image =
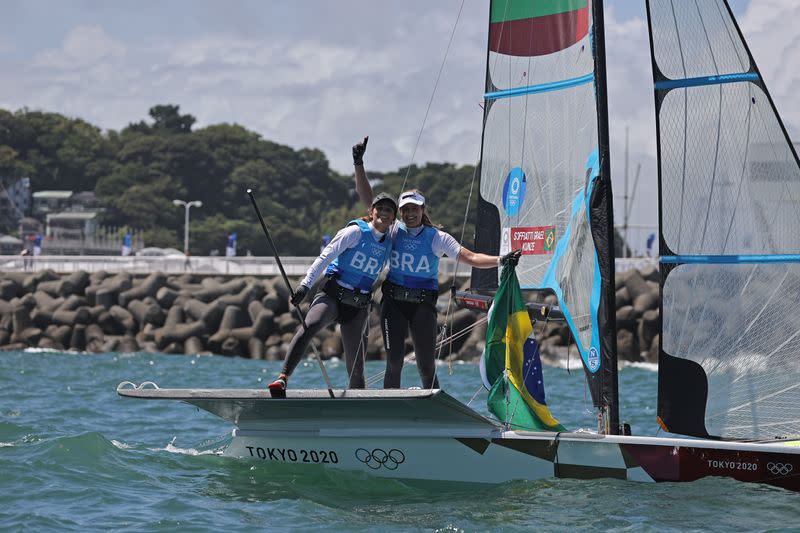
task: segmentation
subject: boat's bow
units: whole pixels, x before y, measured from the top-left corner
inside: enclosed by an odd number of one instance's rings
[[[411,434],[477,436],[487,437],[499,429],[499,425],[468,407],[442,390],[358,390],[352,389],[334,390],[334,399],[324,390],[288,390],[285,398],[272,398],[265,389],[193,389],[129,388],[120,387],[116,390],[120,396],[134,398],[184,401],[239,426],[240,434],[251,432],[297,432],[322,435],[407,435]]]

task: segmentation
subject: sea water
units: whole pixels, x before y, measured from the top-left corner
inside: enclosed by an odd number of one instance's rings
[[[119,398],[114,390],[121,381],[153,381],[163,388],[262,388],[274,378],[280,363],[214,356],[200,357],[140,353],[95,355],[39,352],[0,352],[0,531],[532,531],[616,530],[635,531],[722,531],[797,530],[800,523],[799,495],[763,485],[739,483],[728,479],[707,479],[691,483],[642,484],[609,479],[588,481],[557,479],[489,485],[401,482],[311,468],[298,469],[218,456],[230,439],[230,424],[184,403]],[[620,372],[621,418],[631,424],[635,434],[655,436],[656,368],[630,365]],[[545,367],[546,398],[554,415],[569,428],[594,427],[582,371]],[[488,415],[477,364],[439,365],[442,388]],[[317,362],[303,362],[291,379],[292,388],[323,387]],[[344,364],[330,360],[327,371],[338,388],[346,383]],[[403,373],[403,386],[419,385],[413,365]],[[383,363],[369,362],[368,375],[378,375]]]

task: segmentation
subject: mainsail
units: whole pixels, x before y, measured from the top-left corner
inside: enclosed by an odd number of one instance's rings
[[[730,439],[769,439],[800,435],[800,191],[800,165],[794,149],[726,0],[697,0],[690,2],[647,0],[658,131],[660,206],[660,245],[662,284],[662,327],[659,378],[658,417],[667,430],[688,435]]]
[[[536,3],[529,0],[495,0],[491,1],[476,246],[479,251],[496,254],[520,248],[524,251],[517,272],[522,289],[550,289],[556,294],[583,361],[595,406],[608,413],[608,431],[617,432],[617,411],[616,344],[613,308],[613,246],[602,20],[602,6],[599,0],[557,0]],[[472,276],[473,289],[495,289],[499,278],[496,271],[474,269]]]

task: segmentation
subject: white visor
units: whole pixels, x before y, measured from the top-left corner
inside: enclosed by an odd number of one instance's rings
[[[405,192],[400,195],[398,208],[408,204],[413,204],[421,206],[425,205],[425,200],[424,196],[418,193],[414,192]]]

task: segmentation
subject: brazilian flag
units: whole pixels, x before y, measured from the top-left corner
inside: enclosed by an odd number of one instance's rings
[[[567,431],[553,416],[545,402],[542,368],[537,343],[531,335],[533,330],[514,267],[506,264],[502,271],[500,285],[495,296],[488,322],[482,369],[486,386],[490,391],[487,402],[490,412],[516,430],[543,431]]]

